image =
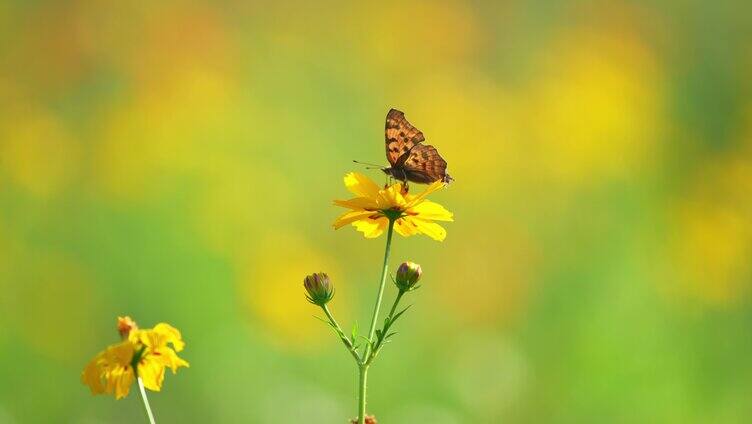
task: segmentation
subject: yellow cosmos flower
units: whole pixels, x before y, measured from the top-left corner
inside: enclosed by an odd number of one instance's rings
[[[139,377],[143,378],[144,386],[153,391],[160,391],[164,379],[165,367],[170,368],[174,375],[179,367],[189,367],[188,362],[177,356],[177,352],[182,351],[185,345],[178,330],[168,324],[160,323],[151,330],[141,330],[130,333],[135,335],[134,344],[143,346],[143,352],[137,365]]]
[[[134,322],[132,327],[127,335],[127,339],[117,344],[110,346],[89,362],[82,373],[81,378],[82,382],[90,387],[92,394],[112,394],[117,399],[127,396],[131,386],[137,377],[141,378],[145,387],[153,391],[160,391],[164,378],[165,368],[170,367],[174,374],[179,367],[188,367],[189,363],[176,355],[184,348],[184,343],[178,330],[168,324],[160,323],[152,329],[137,329]]]
[[[381,188],[374,182],[364,175],[357,173],[349,173],[344,178],[345,185],[350,192],[358,197],[348,200],[334,200],[335,205],[351,209],[337,218],[333,225],[336,230],[350,223],[367,238],[375,238],[382,234],[388,227],[390,219],[394,219],[394,231],[403,236],[411,236],[417,234],[424,234],[438,241],[443,241],[447,234],[443,227],[432,221],[453,221],[453,214],[437,203],[426,200],[428,195],[443,187],[444,183],[440,181],[435,182],[427,187],[422,193],[415,195],[403,192],[403,185],[399,182],[385,188]]]
[[[114,394],[117,399],[123,398],[128,394],[135,377],[131,363],[133,359],[135,351],[135,345],[128,340],[118,344],[110,346],[104,351],[99,353],[86,367],[83,372],[81,378],[83,383],[89,386],[93,394]]]

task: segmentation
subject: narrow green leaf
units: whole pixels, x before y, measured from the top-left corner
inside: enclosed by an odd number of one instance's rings
[[[355,345],[356,343],[356,339],[358,335],[358,325],[357,320],[353,325],[350,336],[350,341],[352,345]]]
[[[396,321],[399,317],[409,309],[413,306],[411,305],[408,306],[398,313],[394,315],[394,316],[392,319],[392,323]]]
[[[374,345],[372,341],[365,336],[363,335],[359,335],[358,337],[366,341],[366,342],[372,349]]]
[[[332,323],[325,319],[317,316],[313,317],[323,322],[329,326],[335,333],[338,337],[343,338],[345,338],[344,337],[338,329]]]

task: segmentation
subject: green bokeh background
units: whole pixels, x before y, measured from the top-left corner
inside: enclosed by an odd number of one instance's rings
[[[143,421],[138,397],[93,397],[78,379],[86,361],[116,339],[115,316],[130,314],[144,327],[165,321],[182,330],[191,367],[167,378],[162,392],[150,396],[159,422],[264,423],[343,423],[355,414],[355,365],[302,296],[302,277],[314,271],[329,271],[338,289],[332,308],[341,323],[368,325],[385,239],[367,240],[350,228],[333,231],[330,224],[340,212],[330,201],[348,197],[341,178],[351,170],[366,172],[380,183],[382,175],[354,166],[352,159],[383,163],[383,118],[390,107],[400,108],[444,155],[456,182],[432,198],[456,214],[443,244],[422,236],[395,239],[392,266],[408,258],[424,266],[424,287],[407,298],[414,306],[398,325],[400,333],[385,349],[370,372],[369,409],[383,423],[744,423],[752,421],[752,308],[749,300],[752,266],[752,9],[745,1],[571,1],[390,1],[373,3],[326,1],[119,2],[83,1],[5,1],[0,4],[0,423],[130,423]]]

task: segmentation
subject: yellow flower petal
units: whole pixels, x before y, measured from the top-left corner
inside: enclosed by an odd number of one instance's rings
[[[407,202],[405,198],[402,194],[402,185],[399,183],[397,183],[385,189],[380,191],[380,197],[382,200],[380,203],[383,208],[387,209],[394,208],[398,207],[402,209],[406,208]]]
[[[388,218],[382,217],[378,219],[373,219],[361,220],[353,222],[353,226],[359,231],[363,233],[366,238],[375,238],[379,236],[386,230],[388,223]]]
[[[445,229],[431,221],[453,221],[453,214],[440,205],[426,200],[428,195],[445,186],[441,181],[434,182],[418,195],[414,195],[403,192],[403,184],[398,182],[388,187],[381,189],[372,181],[362,174],[350,173],[345,176],[345,183],[348,189],[360,197],[347,200],[335,200],[334,204],[352,210],[337,217],[333,225],[336,230],[350,223],[367,238],[374,238],[382,234],[389,224],[388,216],[400,216],[404,217],[395,222],[394,231],[403,236],[409,236],[422,233],[437,240],[443,240],[446,235]],[[373,215],[378,213],[382,215],[377,218]]]
[[[134,354],[134,346],[131,341],[127,340],[118,344],[110,346],[104,351],[100,353],[87,365],[82,374],[82,382],[90,387],[92,394],[114,394],[117,399],[127,396],[128,392],[133,381],[133,370],[130,364]]]
[[[347,189],[357,196],[369,198],[374,198],[378,195],[379,187],[374,182],[364,175],[356,172],[350,172],[344,178],[344,182]]]
[[[416,227],[418,231],[430,237],[435,240],[439,241],[443,241],[446,236],[446,230],[438,224],[413,217],[407,217],[406,219],[413,223]]]
[[[117,368],[111,371],[108,377],[108,393],[114,393],[116,399],[120,399],[128,395],[131,386],[135,380],[132,367],[128,366],[127,368]]]
[[[124,341],[108,348],[105,354],[105,359],[108,364],[118,364],[123,365],[130,364],[134,354],[135,348],[133,344],[129,341]]]
[[[421,233],[417,229],[415,225],[414,225],[409,221],[404,218],[402,218],[395,221],[394,230],[399,234],[405,237],[415,235]]]
[[[426,200],[411,208],[411,212],[415,213],[422,219],[442,221],[453,221],[453,214],[437,203]]]
[[[417,195],[413,196],[408,195],[408,202],[407,207],[411,207],[421,202],[430,194],[446,186],[444,182],[440,181],[436,181],[428,186],[424,191]]]
[[[356,210],[371,210],[371,211],[380,209],[378,204],[375,200],[363,197],[359,197],[348,200],[334,200],[335,205]]]
[[[375,214],[379,214],[377,212],[367,211],[353,211],[345,213],[339,217],[335,221],[333,225],[335,229],[339,229],[343,226],[359,220],[363,220],[367,219]]]
[[[165,343],[168,343],[172,344],[175,351],[179,352],[183,350],[185,344],[182,340],[180,331],[166,323],[158,323],[153,329],[154,333],[162,335],[165,339]]]
[[[189,363],[181,358],[177,356],[175,352],[168,348],[167,348],[162,351],[161,359],[164,365],[172,370],[174,375],[179,367],[189,367]]]
[[[170,367],[174,374],[180,366],[187,367],[189,363],[178,357],[176,352],[181,351],[184,347],[180,332],[172,326],[164,323],[160,323],[150,330],[146,330],[140,331],[139,340],[146,348],[139,364],[139,373],[142,367],[153,367],[157,366],[161,368],[160,373],[156,373],[157,369],[147,369],[150,378],[162,377],[164,372],[164,367]],[[161,385],[161,380],[152,380],[153,383]],[[172,343],[172,347],[167,345]]]
[[[102,352],[89,362],[82,373],[81,378],[82,382],[90,387],[92,394],[101,394],[105,392],[105,387],[102,381],[102,374],[104,370],[102,366],[103,358],[103,352]]]
[[[165,368],[164,364],[163,364],[153,356],[147,357],[138,364],[138,372],[144,384],[144,387],[153,391],[160,391],[164,380]]]

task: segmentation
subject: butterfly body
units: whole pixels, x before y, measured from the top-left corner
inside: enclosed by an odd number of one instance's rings
[[[392,108],[387,114],[385,128],[385,141],[386,155],[391,167],[382,169],[384,173],[407,184],[408,181],[423,184],[429,184],[439,180],[448,183],[454,179],[446,173],[447,163],[439,154],[434,146],[421,144],[425,139],[422,132],[409,123],[402,112]]]

